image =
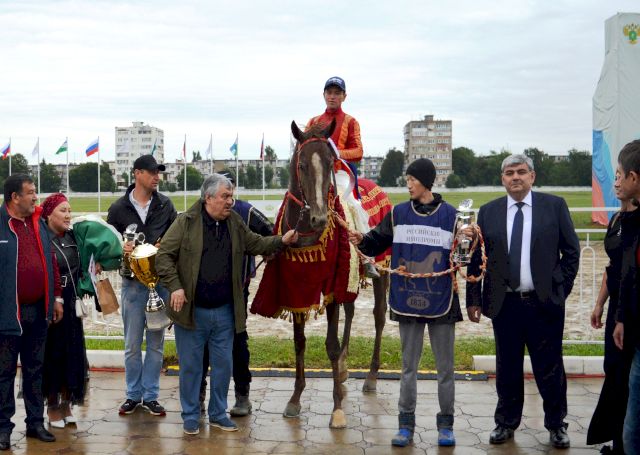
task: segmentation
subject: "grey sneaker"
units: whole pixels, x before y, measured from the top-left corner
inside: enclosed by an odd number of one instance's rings
[[[209,425],[213,427],[218,428],[224,431],[231,432],[238,431],[237,425],[231,420],[226,416],[216,420],[210,418]]]

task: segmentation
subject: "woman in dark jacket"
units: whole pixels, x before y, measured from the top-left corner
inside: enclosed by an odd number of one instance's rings
[[[604,365],[605,377],[600,397],[589,427],[587,437],[587,444],[597,444],[613,441],[612,446],[603,446],[600,453],[624,454],[622,446],[622,433],[627,401],[629,372],[634,353],[632,348],[620,350],[615,346],[613,339],[613,331],[616,325],[615,316],[620,301],[619,296],[623,250],[621,239],[623,219],[640,214],[635,212],[636,206],[629,200],[621,200],[621,210],[612,217],[609,223],[604,243],[605,250],[610,260],[609,264],[605,270],[602,283],[595,306],[591,315],[591,324],[594,329],[603,328],[602,319],[605,303],[609,298],[604,335],[605,345]]]
[[[77,244],[71,228],[71,208],[65,196],[60,193],[54,193],[44,201],[42,215],[52,233],[52,245],[55,252],[58,264],[62,289],[64,316],[60,323],[50,326],[48,331],[45,352],[43,383],[43,393],[48,405],[47,410],[50,426],[56,428],[64,428],[65,424],[75,423],[76,419],[71,412],[72,405],[83,403],[87,387],[87,361],[82,319],[76,316],[76,299],[78,295],[77,289],[81,270],[80,257]]]

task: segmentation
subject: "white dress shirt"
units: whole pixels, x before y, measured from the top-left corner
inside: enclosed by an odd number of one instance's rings
[[[530,190],[522,201],[525,204],[522,206],[523,218],[523,229],[520,270],[520,285],[515,291],[530,291],[534,290],[530,261],[531,251],[532,215],[532,194]],[[518,210],[517,201],[507,194],[507,234],[509,251],[511,247],[511,234],[515,216]]]
[[[129,199],[139,216],[143,223],[145,223],[146,219],[150,206],[153,196],[149,200],[145,205],[140,204],[134,197],[134,193],[135,189],[129,193]]]

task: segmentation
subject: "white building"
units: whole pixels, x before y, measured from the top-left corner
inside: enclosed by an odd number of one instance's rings
[[[404,128],[404,135],[405,145],[404,149],[405,165],[404,169],[413,161],[420,158],[427,158],[432,161],[436,169],[436,178],[433,186],[444,186],[449,175],[453,173],[452,164],[452,120],[434,120],[433,115],[425,115],[424,120],[416,121],[411,121],[406,124]]]
[[[359,174],[363,177],[372,181],[376,182],[379,176],[381,167],[385,157],[375,156],[363,156],[360,165]]]
[[[144,122],[133,122],[133,127],[115,127],[115,134],[116,153],[115,168],[115,178],[117,186],[126,186],[129,182],[123,176],[123,174],[131,175],[132,168],[134,162],[139,156],[152,153],[159,163],[164,163],[164,135],[163,130],[149,125],[145,125]]]

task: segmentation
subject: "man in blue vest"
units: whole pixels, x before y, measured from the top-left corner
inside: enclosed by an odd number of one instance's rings
[[[390,319],[399,322],[402,351],[402,371],[399,401],[399,430],[392,440],[392,445],[401,447],[409,445],[413,440],[417,394],[417,372],[423,348],[424,329],[427,324],[432,349],[436,362],[440,411],[437,415],[438,441],[439,446],[454,446],[455,442],[453,430],[455,385],[454,380],[454,347],[455,323],[463,320],[457,293],[453,291],[453,282],[450,274],[435,278],[426,278],[413,279],[395,274],[391,276],[390,297]],[[442,200],[441,195],[431,192],[437,170],[429,159],[422,158],[411,163],[406,170],[410,200],[394,207],[378,226],[365,235],[354,231],[350,232],[350,240],[367,255],[374,256],[392,246],[391,267],[405,266],[407,272],[416,273],[442,272],[450,268],[449,259],[457,210]]]
[[[251,413],[252,406],[249,398],[251,375],[249,368],[250,356],[248,345],[248,334],[246,330],[244,332],[235,334],[233,348],[233,370],[234,388],[236,400],[234,407],[230,411],[230,415],[236,417],[246,416]],[[234,199],[233,210],[241,216],[244,222],[252,232],[265,236],[273,236],[273,225],[267,217],[249,203],[239,199]],[[255,277],[256,265],[254,256],[245,256],[243,260],[242,274],[245,306],[248,302],[250,279]],[[205,403],[209,362],[209,353],[207,345],[205,345],[203,361],[203,373],[200,391],[200,399],[201,411],[205,413]],[[235,189],[235,177],[230,174],[222,174],[229,178]]]

